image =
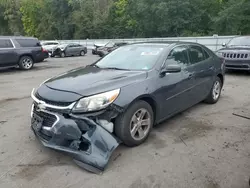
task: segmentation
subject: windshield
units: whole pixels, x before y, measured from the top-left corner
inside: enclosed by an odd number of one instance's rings
[[[250,46],[250,37],[238,37],[233,39],[229,42],[228,46]]]
[[[60,48],[65,48],[68,44],[62,44],[60,45],[56,46]]]
[[[113,42],[109,42],[104,46],[107,47],[113,47],[115,44]]]
[[[153,67],[160,56],[162,54],[163,48],[162,46],[142,45],[130,45],[132,46],[127,46],[121,47],[106,56],[102,59],[96,64],[95,65],[101,68],[115,68],[119,69],[138,70],[148,70],[152,68],[154,68]]]

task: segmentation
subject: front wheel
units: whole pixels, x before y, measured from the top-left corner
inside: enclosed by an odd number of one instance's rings
[[[66,56],[65,53],[66,52],[61,52],[60,55],[60,57],[64,58]]]
[[[137,102],[133,104],[122,114],[116,119],[115,126],[115,132],[117,136],[121,139],[124,144],[131,147],[140,145],[141,144],[146,140],[151,130],[153,125],[154,119],[153,111],[151,107],[147,102],[143,101],[137,101]]]
[[[222,82],[220,78],[218,77],[216,77],[216,80],[215,80],[208,96],[205,100],[205,102],[209,104],[213,104],[217,103],[220,97],[222,88]]]

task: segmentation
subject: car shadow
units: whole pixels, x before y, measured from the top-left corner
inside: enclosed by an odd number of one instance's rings
[[[34,66],[31,70],[24,71],[26,70],[22,70],[17,67],[1,68],[0,69],[0,75],[1,73],[6,74],[8,74],[22,72],[28,72],[39,71],[41,70],[55,68],[53,69],[57,68],[61,68],[61,66],[56,66],[46,65],[48,66],[44,65],[40,66],[42,65],[38,66]]]
[[[226,75],[230,75],[241,76],[246,76],[250,75],[250,72],[249,71],[237,70],[227,70]]]

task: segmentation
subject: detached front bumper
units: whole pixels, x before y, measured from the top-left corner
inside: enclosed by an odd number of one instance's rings
[[[91,172],[96,173],[100,173],[104,170],[107,165],[112,152],[116,149],[119,144],[119,142],[112,134],[107,131],[101,126],[91,119],[86,117],[80,117],[72,115],[67,115],[67,118],[61,114],[49,111],[45,108],[34,102],[31,113],[31,128],[37,137],[45,147],[53,149],[66,153],[71,156],[72,156],[77,165]]]

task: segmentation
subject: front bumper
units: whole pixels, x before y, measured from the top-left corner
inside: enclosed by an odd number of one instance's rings
[[[96,173],[100,173],[104,170],[108,163],[110,157],[119,144],[119,141],[114,136],[93,120],[89,118],[81,116],[81,117],[70,114],[65,117],[62,114],[50,111],[43,107],[41,109],[36,102],[32,105],[31,118],[31,128],[34,133],[44,146],[53,149],[63,152],[69,155],[73,158],[77,165],[91,172]]]
[[[225,66],[227,70],[245,70],[249,71],[250,69],[250,60],[225,60]]]

